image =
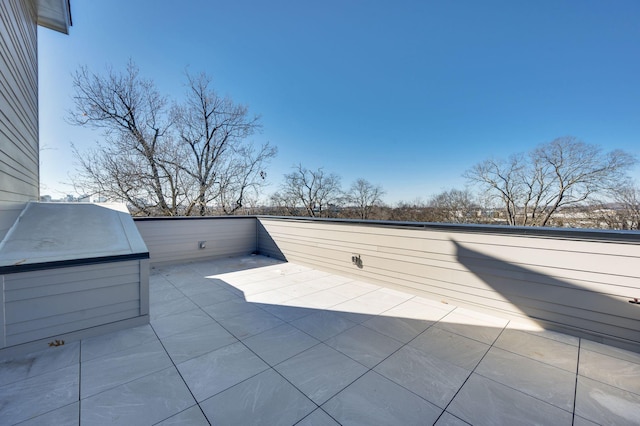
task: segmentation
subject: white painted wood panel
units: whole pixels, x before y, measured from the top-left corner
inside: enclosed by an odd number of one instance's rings
[[[245,217],[210,217],[206,218],[136,218],[135,223],[149,251],[151,264],[169,263],[200,260],[219,257],[226,257],[242,255],[253,253],[256,249],[256,219]],[[206,241],[206,247],[202,250],[198,246],[199,241]]]
[[[0,165],[2,169],[0,181],[0,204],[15,204],[37,199],[38,195],[39,152],[38,143],[38,88],[36,11],[32,1],[7,0],[0,3],[0,106]],[[0,236],[6,234],[7,219],[0,222]],[[3,210],[14,210],[14,208],[0,208],[0,215]]]
[[[5,346],[18,345],[41,339],[49,338],[117,321],[121,321],[148,316],[148,301],[142,301],[141,297],[148,297],[148,283],[140,283],[147,273],[140,268],[148,268],[148,259],[88,265],[61,267],[27,272],[9,273],[2,276],[3,285],[3,310],[4,326],[3,330]]]

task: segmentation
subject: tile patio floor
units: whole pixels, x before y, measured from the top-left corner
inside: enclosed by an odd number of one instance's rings
[[[150,286],[152,324],[73,343],[0,363],[0,424],[55,425],[155,424],[168,425],[352,425],[497,425],[536,424],[585,426],[589,425],[640,424],[640,355],[561,334],[527,329],[500,319],[355,280],[259,256],[178,265],[153,269]]]

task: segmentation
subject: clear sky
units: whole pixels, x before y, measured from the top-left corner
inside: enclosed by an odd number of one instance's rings
[[[176,100],[184,94],[184,71],[210,73],[216,90],[262,116],[263,132],[253,137],[257,144],[268,140],[280,150],[268,170],[268,195],[276,190],[283,176],[297,162],[310,169],[322,167],[341,176],[344,188],[360,176],[386,189],[386,203],[424,198],[453,187],[464,188],[463,172],[479,161],[523,151],[567,134],[608,149],[622,149],[640,157],[640,0],[461,1],[283,0],[267,1],[71,0],[73,24],[69,36],[39,28],[40,89],[41,193],[55,197],[74,192],[66,183],[75,169],[70,142],[85,150],[102,137],[98,133],[66,124],[63,116],[72,106],[71,74],[82,64],[99,73],[108,65],[121,70],[131,57],[143,76],[154,80],[160,90]],[[640,167],[631,173],[640,182]]]

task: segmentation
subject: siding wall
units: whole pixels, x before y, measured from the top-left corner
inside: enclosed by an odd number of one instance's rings
[[[528,235],[523,231],[519,233],[500,233],[499,228],[489,230],[476,227],[408,227],[340,222],[281,219],[260,217],[258,228],[258,249],[260,253],[325,270],[366,280],[457,305],[467,306],[509,318],[532,320],[546,327],[637,350],[640,346],[640,306],[629,303],[632,298],[640,296],[640,235],[598,232],[536,231],[539,235]],[[362,269],[351,263],[352,254],[360,254],[362,261]]]
[[[135,223],[149,251],[151,264],[193,261],[219,257],[226,257],[250,254],[256,250],[256,219],[252,217],[209,217],[203,218],[195,217],[181,218],[136,218]],[[202,249],[198,247],[198,241],[206,241],[206,248]]]
[[[1,275],[0,279],[3,285],[4,313],[3,318],[0,322],[4,322],[1,348],[41,341],[100,326],[111,326],[116,323],[134,319],[138,323],[148,323],[148,260],[129,261],[68,267]],[[92,331],[93,335],[98,334],[97,328]]]
[[[0,4],[0,183],[0,239],[4,236],[19,214],[26,201],[38,199],[39,189],[38,106],[37,31],[35,6],[32,1],[12,0],[3,0]]]

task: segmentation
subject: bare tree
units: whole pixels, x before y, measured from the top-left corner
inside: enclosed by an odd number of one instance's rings
[[[218,198],[220,207],[224,213],[228,215],[238,213],[245,204],[245,199],[257,199],[267,177],[264,166],[268,160],[276,155],[276,148],[272,147],[268,144],[264,144],[257,148],[251,145],[234,148],[234,153],[233,157],[224,163],[224,168],[220,174],[219,189],[219,194]]]
[[[359,219],[370,219],[372,211],[374,208],[382,203],[382,196],[384,195],[384,191],[380,185],[375,185],[362,178],[360,178],[353,182],[346,196],[347,202],[356,207]]]
[[[508,225],[520,225],[547,226],[550,220],[561,208],[575,206],[590,200],[597,195],[605,193],[625,178],[625,172],[636,162],[632,156],[620,150],[603,153],[601,148],[595,145],[587,144],[572,137],[563,137],[541,145],[526,155],[521,154],[512,156],[507,160],[486,160],[469,169],[464,175],[471,183],[477,184],[490,194],[499,199],[504,207]]]
[[[124,73],[110,71],[104,76],[89,73],[86,68],[82,68],[74,75],[75,109],[70,115],[70,122],[104,130],[105,142],[85,154],[75,150],[79,168],[76,184],[89,192],[126,202],[143,215],[204,215],[212,212],[212,203],[217,205],[223,213],[232,214],[240,210],[247,195],[254,195],[263,185],[266,177],[264,166],[276,153],[276,149],[267,143],[257,148],[246,140],[260,128],[259,117],[250,115],[246,106],[235,104],[231,99],[218,96],[210,86],[210,80],[204,73],[194,77],[187,73],[187,96],[183,102],[176,102],[169,112],[166,99],[160,95],[151,81],[141,79],[136,66],[130,62]]]
[[[300,215],[299,202],[298,200],[293,198],[291,193],[285,192],[276,192],[270,196],[270,202],[272,215],[273,214],[285,216],[296,216]]]
[[[434,220],[439,222],[456,223],[473,223],[478,221],[478,216],[477,214],[480,209],[472,193],[468,190],[451,189],[440,193],[432,197],[428,204],[434,216]]]
[[[310,217],[327,217],[331,215],[331,211],[329,207],[337,205],[339,203],[342,192],[340,185],[340,177],[334,173],[326,174],[322,168],[315,170],[310,170],[299,164],[292,173],[286,174],[280,192],[279,199],[295,203],[294,208],[300,204]]]
[[[187,100],[181,104],[174,104],[172,112],[179,143],[184,146],[187,154],[184,158],[177,158],[173,164],[178,167],[195,182],[194,195],[186,209],[187,214],[191,214],[195,206],[198,215],[206,215],[209,202],[217,200],[225,214],[231,214],[242,207],[244,197],[248,189],[260,187],[265,177],[263,170],[264,162],[276,155],[276,149],[266,144],[257,151],[245,140],[261,128],[258,116],[250,116],[246,106],[236,104],[228,97],[220,97],[210,86],[211,80],[205,73],[194,77],[187,73]]]
[[[391,211],[389,215],[389,220],[400,221],[425,222],[433,220],[425,202],[421,198],[417,198],[412,201],[399,201],[395,207]]]
[[[171,143],[167,133],[171,123],[167,115],[166,100],[157,90],[151,81],[140,78],[137,67],[131,61],[123,74],[109,69],[105,77],[90,73],[86,67],[80,68],[73,77],[75,111],[68,116],[71,123],[104,130],[106,144],[98,146],[90,156],[79,157],[80,174],[78,184],[93,193],[99,192],[108,197],[125,200],[145,214],[175,215],[175,202],[165,190],[172,185],[171,174],[164,168],[161,156],[168,150]]]
[[[591,208],[591,214],[593,218],[601,224],[611,229],[624,230],[640,230],[640,188],[629,181],[630,182],[620,183],[619,187],[611,191],[609,202],[600,202]]]
[[[517,225],[518,206],[521,201],[524,192],[522,183],[523,171],[525,167],[523,155],[513,155],[506,160],[498,159],[488,159],[476,165],[471,169],[465,172],[464,176],[473,183],[478,183],[482,185],[488,195],[498,199],[504,207],[508,225]]]

